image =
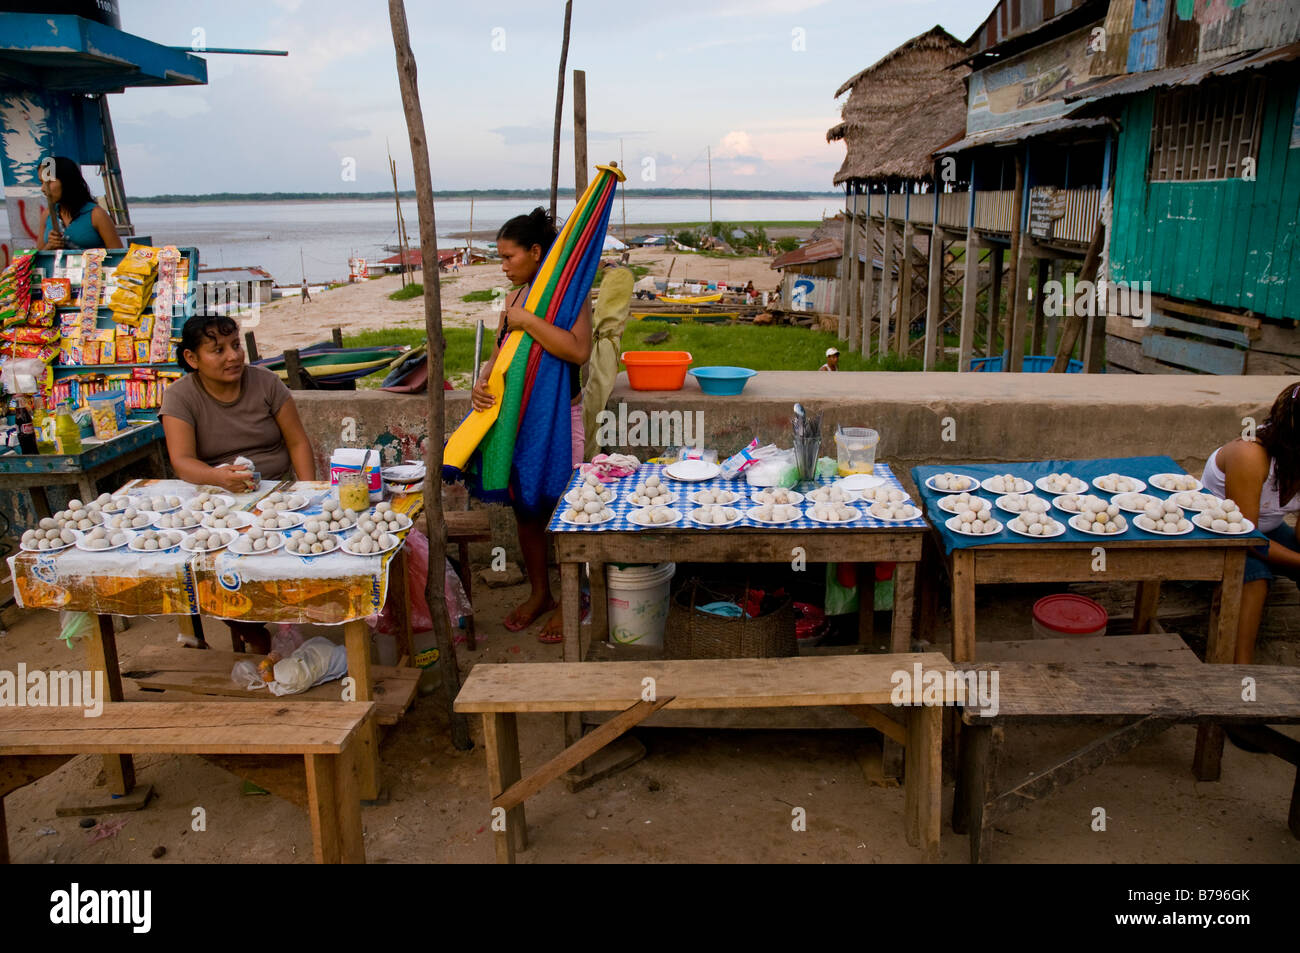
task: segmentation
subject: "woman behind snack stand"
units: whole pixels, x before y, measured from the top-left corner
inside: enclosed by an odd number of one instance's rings
[[[111,218],[93,199],[78,165],[69,158],[54,157],[52,175],[44,178],[41,189],[50,206],[42,211],[38,231],[41,236],[36,245],[38,250],[79,249],[96,248],[112,249],[123,248],[123,243]],[[58,231],[54,231],[54,219],[49,209],[57,209]]]
[[[227,316],[195,316],[184,324],[177,362],[188,374],[167,388],[159,411],[171,464],[179,478],[195,485],[214,484],[234,494],[254,488],[253,470],[231,464],[240,456],[250,459],[263,480],[281,480],[291,476],[308,481],[317,479],[314,452],[288,388],[272,371],[246,364],[237,323]],[[231,631],[261,655],[269,651],[270,637],[263,624],[230,622]]]
[[[1235,501],[1241,511],[1270,541],[1247,552],[1234,663],[1250,665],[1270,581],[1280,574],[1300,581],[1300,543],[1294,530],[1284,521],[1284,515],[1300,510],[1300,385],[1288,386],[1278,395],[1264,424],[1258,428],[1255,440],[1237,439],[1214,451],[1208,459],[1202,477],[1206,492]]]

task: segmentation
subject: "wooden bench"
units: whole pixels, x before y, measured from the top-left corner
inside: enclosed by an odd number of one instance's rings
[[[472,571],[470,566],[468,548],[470,543],[488,541],[492,539],[488,512],[484,510],[465,510],[461,511],[444,511],[444,521],[446,526],[448,547],[455,545],[457,549],[456,567],[467,596],[472,606],[473,599],[472,584]],[[476,639],[475,616],[470,614],[466,631],[467,649],[476,650]]]
[[[952,823],[956,833],[969,833],[971,863],[988,861],[993,823],[1010,812],[1036,802],[1175,724],[1228,724],[1271,753],[1300,766],[1300,742],[1264,726],[1300,723],[1300,670],[1294,668],[1193,663],[1047,662],[1004,662],[976,664],[977,669],[996,669],[999,675],[997,715],[983,717],[978,708],[967,704],[962,710],[957,789],[954,797]],[[1055,765],[997,794],[994,785],[999,750],[1006,724],[1090,724],[1123,726],[1059,760]],[[1290,804],[1289,827],[1300,838],[1300,769]],[[1243,700],[1243,678],[1255,680],[1255,700]]]
[[[844,706],[887,737],[905,745],[905,830],[908,842],[923,849],[930,860],[938,853],[941,800],[941,707],[892,707],[895,672],[948,672],[952,665],[939,653],[893,655],[768,659],[509,664],[478,664],[472,669],[455,702],[457,712],[482,713],[495,848],[498,862],[513,863],[516,851],[528,847],[524,800],[638,724],[654,725],[651,717],[659,710],[774,708]],[[515,713],[568,712],[611,711],[619,712],[523,779]],[[896,713],[892,717],[874,706],[888,706]]]
[[[358,732],[374,714],[373,702],[304,702],[280,705],[203,702],[139,704],[108,701],[98,717],[86,717],[82,708],[9,708],[0,713],[0,862],[9,863],[3,804],[5,795],[47,775],[77,755],[195,754],[209,756],[290,756],[302,759],[305,775],[306,803],[312,830],[315,860],[319,863],[365,863],[356,759]]]

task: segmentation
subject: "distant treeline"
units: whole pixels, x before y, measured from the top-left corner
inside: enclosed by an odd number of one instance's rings
[[[141,204],[189,204],[235,202],[265,202],[319,200],[392,200],[392,191],[375,192],[268,192],[177,194],[167,194],[152,196],[129,196],[129,202]],[[484,189],[435,191],[435,198],[442,200],[509,199],[549,200],[549,190]],[[714,199],[808,199],[832,196],[841,197],[843,193],[781,190],[719,190],[712,191]],[[643,189],[627,188],[627,193],[638,198],[704,199],[710,195],[706,189]],[[559,189],[559,196],[571,199],[575,196],[575,189]],[[404,198],[415,198],[413,189],[398,193]]]

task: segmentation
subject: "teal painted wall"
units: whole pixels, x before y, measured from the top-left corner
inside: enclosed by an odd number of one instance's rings
[[[1151,281],[1154,293],[1223,306],[1244,308],[1274,318],[1300,318],[1300,148],[1300,113],[1296,112],[1300,80],[1275,75],[1266,84],[1256,182],[1237,179],[1183,183],[1146,181],[1155,93],[1134,97],[1124,111],[1118,144],[1115,179],[1113,234],[1110,251],[1114,280]]]

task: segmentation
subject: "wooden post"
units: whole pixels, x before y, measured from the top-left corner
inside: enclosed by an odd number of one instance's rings
[[[1077,301],[1071,301],[1069,316],[1062,333],[1052,371],[1056,373],[1066,373],[1069,359],[1086,320],[1078,315]],[[1103,220],[1099,217],[1094,227],[1094,231],[1082,266],[1078,276],[1078,282],[1094,281],[1099,268],[1102,249],[1104,244],[1105,228]]]
[[[852,225],[850,233],[848,255],[849,273],[852,277],[852,291],[849,298],[849,312],[847,322],[847,349],[853,351],[858,349],[861,330],[861,304],[857,286],[859,275],[858,253],[859,249],[859,232],[858,221],[861,197],[858,190],[854,189],[851,201],[852,217]]]
[[[254,332],[250,330],[245,333],[246,350],[249,361],[254,363],[260,359]]]
[[[402,98],[413,160],[423,269],[429,387],[426,388],[428,405],[427,436],[425,447],[426,478],[423,486],[425,527],[429,550],[425,592],[441,661],[444,666],[442,682],[445,707],[450,722],[452,743],[462,751],[472,747],[465,715],[454,712],[453,701],[460,688],[460,678],[445,600],[446,535],[441,490],[444,426],[443,341],[435,214],[428,145],[418,92],[416,63],[410,44],[403,0],[388,0]],[[565,44],[567,53],[568,18],[571,1],[566,6]]]
[[[286,375],[288,388],[292,390],[303,390],[302,377],[303,371],[299,356],[299,350],[295,349],[286,349],[284,353]]]
[[[96,615],[96,630],[86,642],[88,668],[92,671],[104,672],[103,702],[119,702],[123,700],[123,693],[112,615]],[[136,784],[133,759],[130,755],[110,754],[103,756],[103,769],[110,794],[122,796],[131,794]]]
[[[970,371],[977,319],[977,305],[980,245],[973,227],[968,226],[964,248],[965,269],[963,283],[962,307],[959,338],[959,359],[958,370],[962,372]]]
[[[987,318],[986,352],[988,356],[995,356],[1001,353],[997,345],[1001,323],[1001,296],[1005,249],[999,244],[995,244],[990,247],[989,263],[990,267],[990,279]]]
[[[550,213],[553,220],[557,212],[558,182],[558,170],[565,75],[569,42],[572,7],[572,0],[566,0],[561,56],[558,73],[556,103],[554,116],[552,168],[550,190]]]
[[[331,340],[336,348],[343,348],[343,336],[341,327],[334,327],[331,332]]]
[[[1007,317],[1005,349],[1008,356],[1003,368],[1008,371],[1017,372],[1023,370],[1024,343],[1023,327],[1024,301],[1020,291],[1024,270],[1021,259],[1023,242],[1022,238],[1023,196],[1025,184],[1025,161],[1022,153],[1017,152],[1015,159],[1015,181],[1013,195],[1010,259],[1011,272],[1008,287],[1010,297]]]
[[[909,217],[910,195],[905,198],[898,296],[898,317],[894,330],[894,351],[900,357],[905,357],[908,353],[910,326],[912,317],[913,265],[915,232]]]
[[[1055,354],[1059,335],[1059,314],[1046,315],[1046,325],[1044,349],[1042,353]],[[1049,280],[1059,281],[1062,269],[1060,259],[1055,259],[1050,262]]]
[[[870,212],[870,195],[868,194],[865,201],[863,252],[862,277],[860,304],[862,327],[861,354],[864,359],[869,359],[871,355],[872,328],[871,324],[875,290],[874,286],[875,228]]]
[[[940,358],[941,342],[943,295],[943,239],[938,220],[940,188],[936,178],[934,197],[934,212],[931,226],[927,284],[927,297],[925,331],[923,351],[923,370],[931,370]]]
[[[406,246],[403,233],[401,208],[396,173],[396,163],[389,155],[390,171],[393,183],[397,222],[400,268],[403,288],[407,285],[409,279]]]
[[[855,208],[856,195],[852,182],[845,185],[845,206],[841,264],[839,273],[840,283],[837,336],[840,341],[847,337],[847,327],[850,298],[856,291],[855,273],[850,252],[853,231],[856,227]]]
[[[889,327],[892,305],[892,277],[893,231],[890,219],[890,196],[887,190],[885,196],[885,204],[882,222],[882,270],[880,296],[879,334],[877,353],[882,357],[889,352]]]
[[[1031,352],[1036,355],[1043,354],[1045,334],[1044,286],[1047,280],[1049,263],[1047,258],[1038,258],[1037,263],[1037,269],[1031,342]]]
[[[587,112],[585,90],[585,70],[574,70],[573,74],[574,88],[573,93],[574,129],[575,183],[575,199],[585,193],[588,183],[587,130]]]

